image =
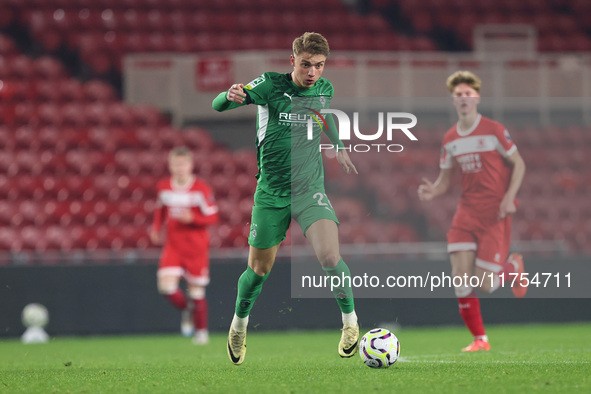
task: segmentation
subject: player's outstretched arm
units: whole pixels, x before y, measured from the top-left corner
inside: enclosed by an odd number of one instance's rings
[[[238,107],[247,104],[247,96],[244,90],[244,84],[233,84],[228,91],[222,92],[213,100],[212,104],[212,108],[219,112],[224,111]]]
[[[429,201],[438,196],[445,193],[449,188],[451,184],[451,180],[453,172],[453,168],[442,168],[439,175],[437,179],[434,183],[425,178],[422,179],[423,183],[419,186],[418,191],[418,196],[421,201]]]
[[[512,174],[509,186],[499,207],[499,218],[502,219],[509,215],[513,215],[516,211],[515,198],[524,178],[525,170],[525,164],[518,151],[516,151],[505,159],[513,166]]]
[[[358,174],[358,172],[356,168],[350,159],[346,150],[340,150],[337,154],[337,160],[341,165],[346,173],[349,174]]]

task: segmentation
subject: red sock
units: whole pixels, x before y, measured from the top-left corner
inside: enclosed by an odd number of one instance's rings
[[[508,261],[503,264],[503,267],[499,274],[503,273],[505,274],[505,278],[508,278],[508,274],[515,273],[516,271],[514,264]]]
[[[183,310],[187,308],[187,301],[185,296],[183,292],[179,289],[177,289],[175,293],[169,294],[164,295],[167,300],[174,306],[179,310]]]
[[[480,302],[473,290],[472,292],[468,297],[462,298],[458,298],[459,312],[465,324],[474,337],[484,336],[485,332],[480,309]]]
[[[207,329],[208,325],[208,305],[206,299],[202,298],[203,299],[193,299],[194,307],[194,313],[193,317],[194,321],[194,325],[197,330]]]
[[[513,282],[515,275],[510,275],[515,273],[516,269],[513,263],[507,261],[503,264],[502,269],[502,270],[498,272],[499,277],[502,277],[504,282],[509,284]],[[501,284],[504,286],[503,282]]]

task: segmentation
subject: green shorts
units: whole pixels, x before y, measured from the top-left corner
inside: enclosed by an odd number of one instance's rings
[[[255,193],[252,213],[251,224],[248,241],[251,246],[261,249],[269,248],[278,244],[286,238],[286,233],[289,228],[292,218],[298,222],[304,234],[313,223],[321,219],[328,219],[340,224],[326,194],[323,185],[311,188],[306,192],[293,199],[289,196],[285,197],[274,196],[258,188]]]

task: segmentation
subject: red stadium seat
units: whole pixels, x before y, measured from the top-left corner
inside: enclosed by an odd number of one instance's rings
[[[109,103],[115,101],[117,97],[116,93],[112,86],[104,82],[96,80],[94,80],[85,83],[82,87],[82,91],[84,95],[84,99],[90,102],[94,102]]]
[[[136,126],[141,127],[143,126],[148,127],[156,127],[161,125],[164,123],[161,115],[158,109],[151,105],[136,105],[132,107],[128,107],[128,111],[130,111],[133,116],[134,120]]]
[[[40,81],[36,83],[36,99],[42,102],[47,102],[58,103],[62,101],[62,97],[61,92],[59,88],[59,84],[52,81]]]
[[[39,160],[39,156],[36,152],[24,151],[19,151],[16,155],[15,160],[19,170],[19,175],[40,175],[42,171],[42,165]]]
[[[181,131],[182,136],[185,142],[188,147],[195,151],[204,151],[208,152],[212,150],[215,146],[215,142],[211,135],[207,130],[197,127],[190,127]]]
[[[62,123],[63,127],[80,128],[86,126],[87,124],[86,108],[81,105],[78,100],[73,99],[68,103],[61,107]]]
[[[183,144],[183,137],[180,131],[169,126],[163,126],[158,129],[155,134],[159,139],[163,150],[169,150],[175,147]]]
[[[47,245],[47,241],[45,237],[44,231],[40,229],[35,226],[26,226],[21,229],[20,233],[22,241],[22,248],[26,250],[35,250],[42,251],[46,250]]]
[[[42,206],[38,202],[30,200],[25,200],[19,204],[18,212],[22,217],[22,221],[21,225],[27,225],[44,226],[46,219],[46,215]]]
[[[17,54],[18,52],[17,47],[13,40],[7,36],[2,34],[0,34],[0,55],[3,56],[12,56]],[[0,16],[0,24],[1,22],[2,16],[1,18]]]
[[[33,65],[35,76],[39,78],[56,82],[67,77],[67,74],[63,65],[63,64],[54,58],[49,56],[42,56],[34,61]]]
[[[132,128],[138,122],[135,118],[133,113],[128,106],[121,102],[112,102],[108,107],[108,124],[112,127],[116,127],[126,129]],[[134,135],[131,132],[130,135]]]
[[[0,229],[10,225],[13,217],[18,211],[18,203],[14,202],[4,201],[6,200],[0,200]]]
[[[168,150],[164,150],[162,151],[152,151],[140,152],[135,156],[138,162],[140,167],[140,172],[144,175],[151,175],[156,178],[160,178],[168,175],[167,164],[167,158]]]
[[[61,108],[54,101],[50,101],[39,105],[38,110],[38,127],[46,127],[48,126],[61,127],[63,122]]]
[[[28,80],[33,78],[35,72],[34,67],[33,61],[29,57],[25,55],[16,55],[11,58],[10,64],[11,68],[10,73],[12,78],[23,80]]]
[[[64,101],[77,102],[81,102],[84,98],[83,86],[80,82],[74,79],[68,79],[59,83],[56,88],[60,90],[59,91],[61,97]]]

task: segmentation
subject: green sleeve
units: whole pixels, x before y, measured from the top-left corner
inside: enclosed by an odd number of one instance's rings
[[[247,99],[241,104],[233,102],[227,100],[227,91],[221,93],[212,101],[212,108],[221,112],[250,104],[263,105],[267,104],[267,97],[269,93],[273,88],[273,84],[266,72],[243,87],[247,97]]]
[[[338,130],[335,123],[334,119],[333,114],[328,114],[325,118],[327,123],[327,128],[326,132],[325,132],[332,144],[339,148],[343,148],[344,146],[343,142],[340,140]]]
[[[241,104],[227,100],[227,91],[223,91],[225,92],[221,92],[213,101],[212,104],[212,108],[220,112],[246,105],[246,102],[245,102]]]

